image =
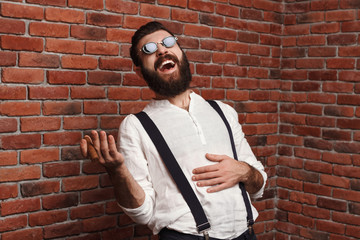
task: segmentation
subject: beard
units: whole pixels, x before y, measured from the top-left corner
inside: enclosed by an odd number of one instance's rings
[[[174,61],[178,66],[179,70],[172,73],[165,80],[158,72],[151,70],[147,69],[141,64],[141,72],[145,81],[146,81],[150,89],[154,91],[157,94],[166,97],[174,97],[179,94],[182,93],[188,89],[192,78],[190,70],[189,63],[184,52],[182,52],[182,60],[180,61],[176,56],[168,54],[158,59],[155,63],[155,70],[160,64],[160,63],[167,59]]]

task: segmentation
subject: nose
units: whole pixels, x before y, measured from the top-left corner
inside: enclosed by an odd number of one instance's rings
[[[167,48],[160,43],[157,44],[158,48],[156,52],[157,56],[161,56],[167,53],[168,52]]]

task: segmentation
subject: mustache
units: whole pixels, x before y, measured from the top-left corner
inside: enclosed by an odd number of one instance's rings
[[[177,56],[169,54],[167,54],[165,55],[160,57],[155,61],[154,66],[155,71],[162,63],[163,62],[166,60],[172,60],[175,64],[179,64],[179,58],[178,60]]]

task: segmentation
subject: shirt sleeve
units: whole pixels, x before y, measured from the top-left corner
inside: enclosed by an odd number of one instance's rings
[[[220,105],[231,127],[233,134],[237,153],[239,161],[243,161],[247,163],[256,169],[260,172],[264,180],[263,185],[259,191],[250,195],[250,197],[254,199],[262,197],[265,187],[267,179],[267,175],[265,171],[264,172],[264,167],[262,163],[258,161],[246,139],[245,135],[239,122],[238,121],[238,115],[234,108],[226,104],[219,102]]]
[[[132,209],[127,208],[120,206],[123,210],[131,219],[137,223],[147,225],[153,216],[154,210],[154,206],[155,192],[152,185],[147,162],[144,152],[144,143],[141,139],[141,133],[139,132],[141,128],[141,124],[138,120],[135,115],[130,115],[125,118],[121,124],[119,129],[118,142],[120,153],[122,153],[125,160],[125,164],[134,178],[139,184],[143,189],[145,193],[145,201],[140,207]]]

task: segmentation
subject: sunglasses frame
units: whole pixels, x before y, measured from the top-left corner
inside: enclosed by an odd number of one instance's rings
[[[157,43],[155,42],[149,42],[143,45],[141,49],[139,50],[143,52],[144,52],[144,53],[149,55],[155,53],[158,49],[157,45],[160,44],[167,48],[169,48],[173,47],[176,43],[178,39],[177,37],[173,36],[169,36],[162,39],[162,41]],[[146,52],[145,47],[148,44],[155,44],[155,50],[152,52],[147,51]],[[164,42],[164,40],[168,39],[169,38],[173,38],[175,40],[173,45],[169,46],[166,46]]]

